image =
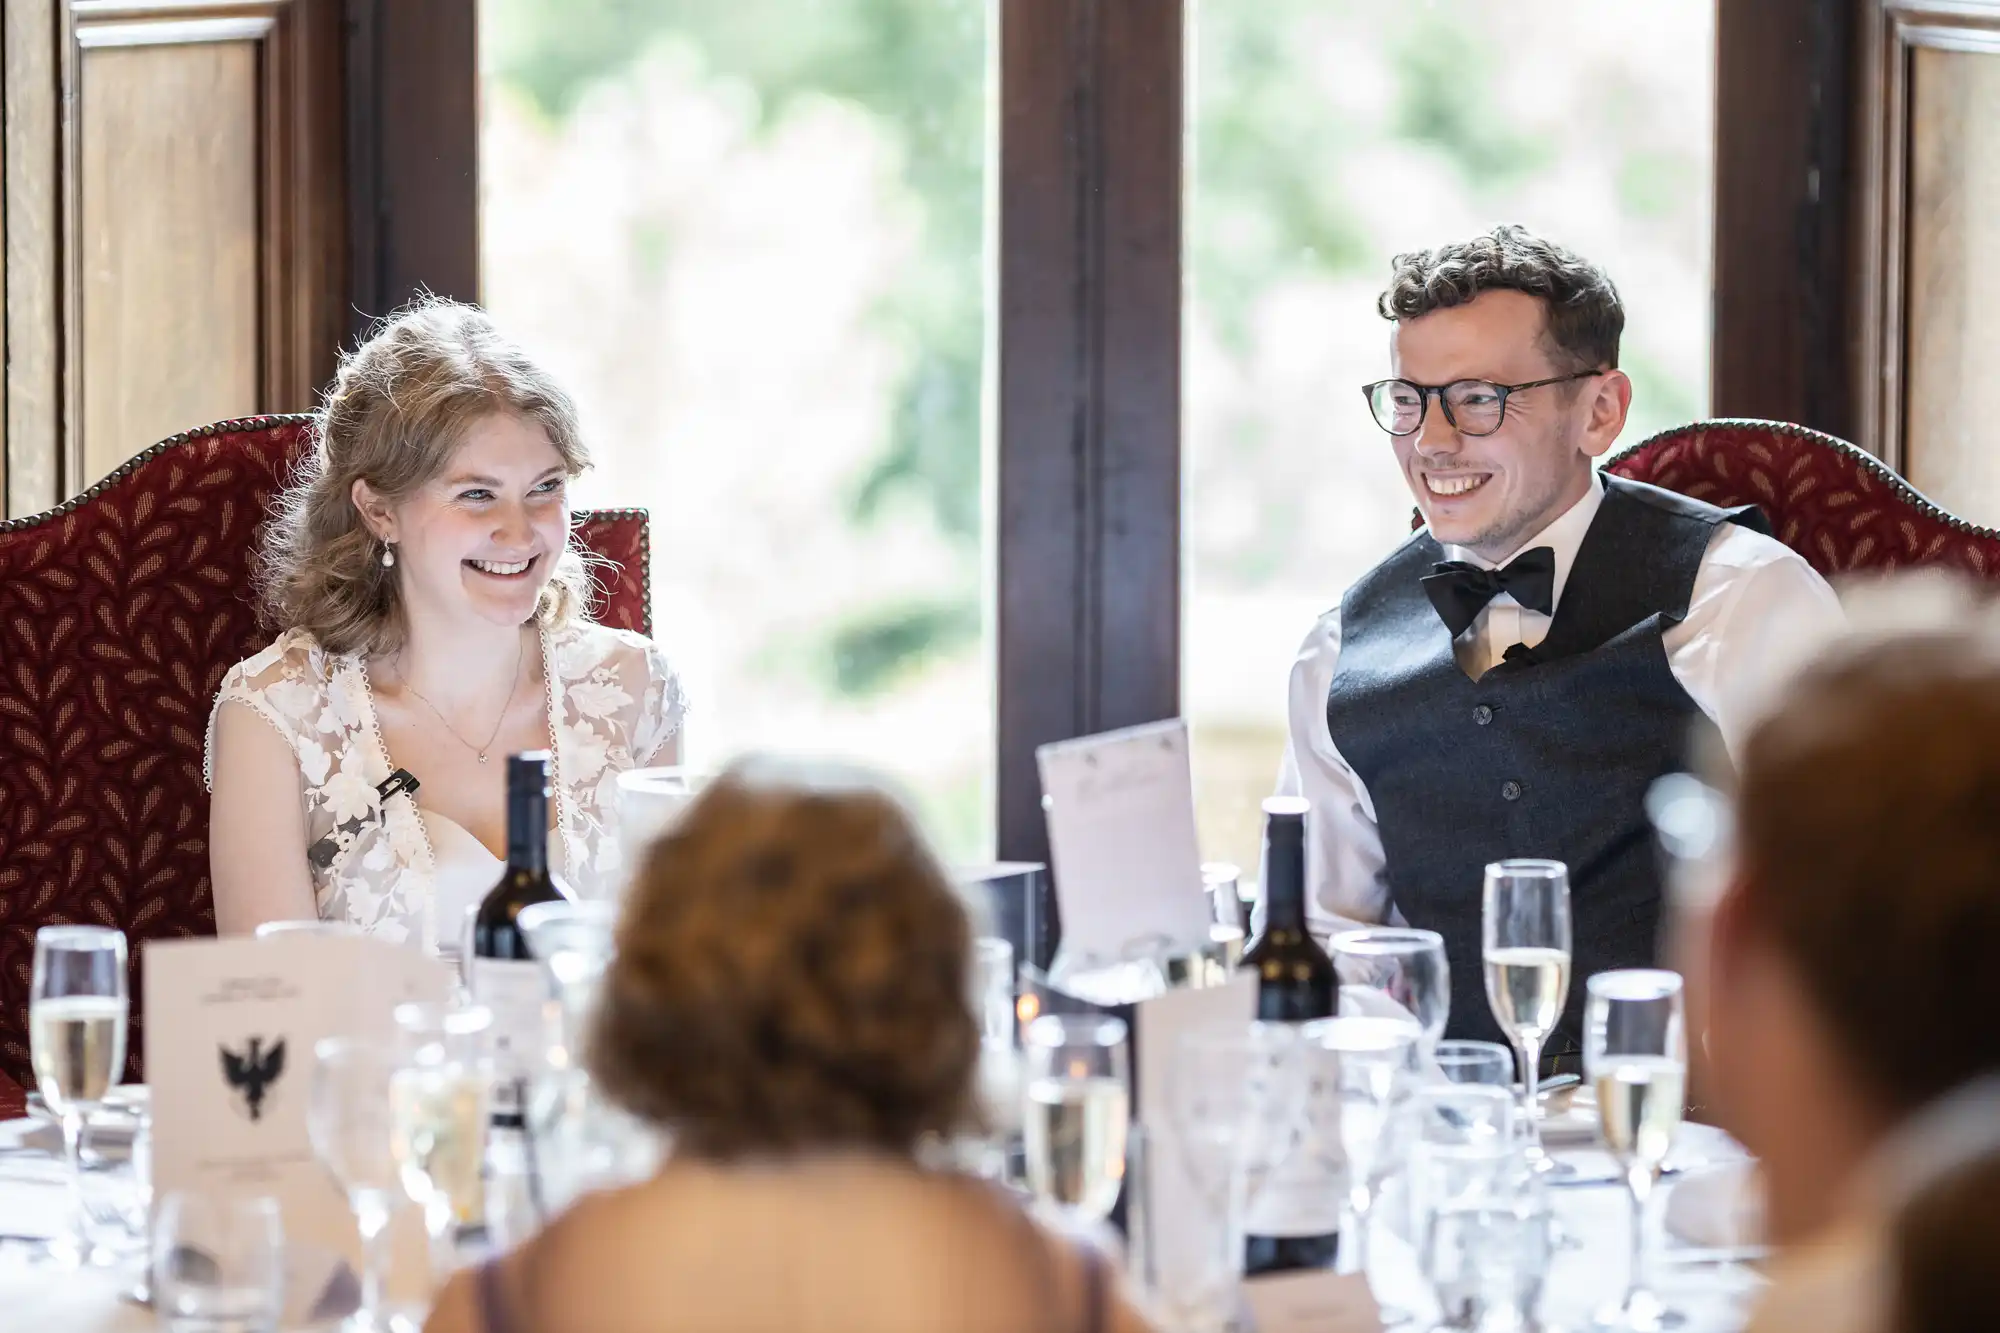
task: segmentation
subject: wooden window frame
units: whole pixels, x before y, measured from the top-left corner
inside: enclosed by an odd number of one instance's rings
[[[1047,859],[1034,750],[1043,743],[1180,712],[1182,191],[1185,103],[1186,0],[993,0],[1000,8],[996,566],[997,855],[1010,860]],[[1869,444],[1855,387],[1864,310],[1856,275],[1857,152],[1853,101],[1863,6],[1884,0],[1718,0],[1717,29],[1712,414],[1786,419]],[[420,287],[475,299],[478,291],[476,0],[349,0],[352,289],[359,309],[378,314]]]

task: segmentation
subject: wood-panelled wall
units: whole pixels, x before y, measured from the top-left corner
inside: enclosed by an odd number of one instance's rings
[[[2000,0],[1866,0],[1860,51],[1863,167],[1858,184],[1860,339],[1855,365],[1863,440],[1941,505],[1979,523],[2000,524],[2000,201]]]
[[[305,408],[330,372],[345,325],[346,214],[341,0],[5,0],[0,40],[0,79],[4,79],[5,367],[0,383],[6,513],[35,513],[85,488],[158,438],[223,417]]]

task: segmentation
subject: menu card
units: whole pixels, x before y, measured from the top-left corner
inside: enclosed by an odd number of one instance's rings
[[[1037,747],[1062,933],[1060,951],[1066,958],[1116,961],[1151,951],[1162,956],[1193,953],[1209,944],[1209,910],[1202,881],[1194,812],[1187,726],[1180,718]]]
[[[450,985],[447,967],[419,950],[364,936],[287,935],[273,938],[148,941],[144,947],[145,1054],[152,1118],[152,1180],[156,1200],[174,1191],[272,1196],[279,1202],[288,1252],[302,1258],[317,1252],[360,1263],[359,1234],[344,1195],[314,1155],[306,1124],[316,1042],[331,1035],[390,1036],[395,1006],[408,1001],[443,1001]],[[427,1268],[424,1234],[413,1206],[402,1210],[394,1235],[398,1289]]]
[[[1179,1276],[1201,1275],[1210,1264],[1209,1253],[1222,1218],[1189,1171],[1172,1107],[1172,1070],[1181,1036],[1203,1028],[1236,1026],[1247,1029],[1255,1014],[1257,977],[1241,971],[1220,987],[1172,989],[1135,1005],[1135,1047],[1144,1057],[1138,1060],[1136,1099],[1145,1128],[1149,1269],[1158,1283],[1170,1289]]]

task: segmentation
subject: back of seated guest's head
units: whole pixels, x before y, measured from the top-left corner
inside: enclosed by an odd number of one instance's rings
[[[1867,590],[1851,604],[1854,631],[1805,669],[1743,747],[1736,781],[1736,879],[1716,909],[1710,965],[1709,1055],[1722,1119],[1767,1165],[1773,1236],[1787,1240],[1823,1225],[1842,1204],[1855,1168],[1907,1114],[1972,1077],[2000,1068],[2000,767],[2000,615],[1968,590],[1925,576]]]
[[[1888,1333],[1988,1333],[2000,1324],[2000,1155],[1990,1155],[1952,1170],[1907,1201],[1893,1223],[1890,1246],[1891,1312]]]
[[[980,1029],[970,1001],[971,927],[966,907],[907,810],[871,778],[850,769],[754,758],[736,763],[717,778],[647,853],[630,888],[589,1045],[589,1065],[606,1094],[640,1117],[674,1133],[677,1151],[720,1160],[858,1147],[908,1155],[927,1134],[948,1135],[972,1122]]]

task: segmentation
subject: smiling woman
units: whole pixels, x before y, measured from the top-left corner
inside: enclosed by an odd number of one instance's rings
[[[211,855],[218,929],[232,934],[269,920],[320,917],[431,946],[455,941],[465,912],[500,874],[504,768],[493,755],[546,748],[555,755],[552,866],[586,895],[607,892],[620,866],[615,776],[629,767],[678,760],[684,700],[676,675],[655,643],[587,621],[585,561],[570,544],[569,483],[589,465],[569,396],[473,307],[428,300],[390,320],[347,359],[321,410],[315,450],[267,530],[260,592],[278,640],[225,676],[210,727]],[[418,776],[422,800],[388,782],[400,767]]]

